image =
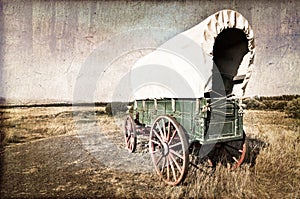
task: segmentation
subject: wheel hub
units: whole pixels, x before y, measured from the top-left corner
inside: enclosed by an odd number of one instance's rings
[[[134,137],[132,135],[130,138],[130,143],[132,143],[133,145],[134,141]]]
[[[169,153],[169,148],[168,144],[164,142],[162,145],[162,150],[163,148],[162,152],[163,156],[167,156]]]

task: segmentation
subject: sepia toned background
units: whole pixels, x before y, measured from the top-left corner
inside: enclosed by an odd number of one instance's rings
[[[76,1],[14,0],[0,0],[0,198],[180,198],[300,198],[300,139],[299,106],[300,102],[299,57],[299,1],[259,0],[250,1],[246,0],[160,1],[147,0],[143,1],[96,1],[80,0]],[[253,29],[256,46],[255,67],[246,91],[246,96],[268,96],[288,94],[298,94],[298,96],[291,96],[248,98],[242,101],[247,105],[243,122],[248,146],[245,161],[238,170],[230,172],[227,163],[209,167],[191,153],[188,175],[184,182],[178,187],[167,186],[154,171],[148,150],[149,136],[138,135],[137,153],[127,153],[124,141],[124,121],[121,117],[126,115],[114,115],[114,107],[125,110],[124,104],[118,103],[107,104],[101,103],[96,106],[70,106],[70,104],[55,104],[62,102],[101,102],[111,101],[123,76],[127,74],[134,62],[177,34],[190,28],[221,9],[232,9],[241,13],[249,22]],[[1,105],[5,103],[13,106]]]
[[[0,85],[0,96],[2,102],[17,104],[72,102],[76,82],[81,75],[82,67],[94,50],[101,48],[103,52],[103,57],[99,57],[98,62],[93,63],[93,69],[97,71],[97,65],[104,60],[107,61],[105,56],[110,55],[114,57],[105,73],[97,78],[93,101],[111,102],[114,89],[118,82],[136,60],[150,50],[137,50],[140,46],[133,46],[130,52],[130,43],[144,42],[144,47],[149,43],[148,47],[153,48],[158,46],[175,35],[194,26],[221,9],[232,9],[238,11],[248,20],[254,31],[256,48],[255,68],[246,91],[246,96],[268,96],[288,94],[299,94],[300,88],[299,76],[300,72],[299,61],[300,51],[299,40],[299,12],[300,2],[296,0],[282,1],[277,0],[271,1],[262,0],[248,1],[227,1],[223,0],[217,1],[96,1],[21,1],[1,0],[0,5]],[[125,46],[127,50],[121,54],[115,51]],[[117,39],[124,38],[121,42],[113,42]],[[155,43],[150,37],[156,37]],[[98,75],[102,73],[98,71]]]

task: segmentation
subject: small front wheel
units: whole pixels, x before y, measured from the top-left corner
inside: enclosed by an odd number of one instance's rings
[[[172,185],[177,185],[183,181],[187,174],[188,167],[189,163],[188,144],[185,134],[181,126],[177,123],[175,119],[169,116],[159,116],[154,122],[151,129],[150,134],[149,151],[156,171],[167,184]]]
[[[125,143],[127,150],[131,153],[133,153],[135,151],[137,143],[137,139],[136,134],[135,124],[131,116],[127,116],[126,120],[125,121],[125,133],[124,131],[125,139]]]

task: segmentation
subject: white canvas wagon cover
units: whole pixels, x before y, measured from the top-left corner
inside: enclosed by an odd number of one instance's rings
[[[238,12],[231,10],[222,10],[210,16],[199,24],[175,36],[163,44],[154,51],[138,60],[131,68],[131,83],[134,90],[134,99],[163,98],[199,98],[204,97],[204,93],[211,92],[218,93],[225,89],[226,95],[233,94],[238,97],[243,96],[247,84],[253,67],[254,51],[254,43],[253,32],[247,20]]]

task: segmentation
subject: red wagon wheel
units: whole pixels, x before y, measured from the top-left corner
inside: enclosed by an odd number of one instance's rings
[[[220,143],[216,144],[214,148],[213,155],[214,156],[218,157],[218,161],[219,161],[224,164],[230,165],[230,169],[233,170],[239,167],[243,162],[245,158],[247,149],[247,143],[245,137],[246,137],[245,133],[243,133],[243,137],[241,140],[237,140],[228,142]],[[214,157],[210,156],[212,160],[216,161],[216,158]]]
[[[125,131],[124,136],[125,134],[125,143],[126,147],[130,153],[134,152],[136,148],[137,143],[137,139],[136,134],[135,124],[131,116],[129,116],[126,118],[125,125]]]
[[[186,176],[188,168],[189,160],[188,147],[188,143],[184,131],[174,118],[167,116],[159,116],[154,122],[150,132],[150,136],[149,149],[154,166],[157,172],[167,184],[172,185],[177,185],[184,180]]]

